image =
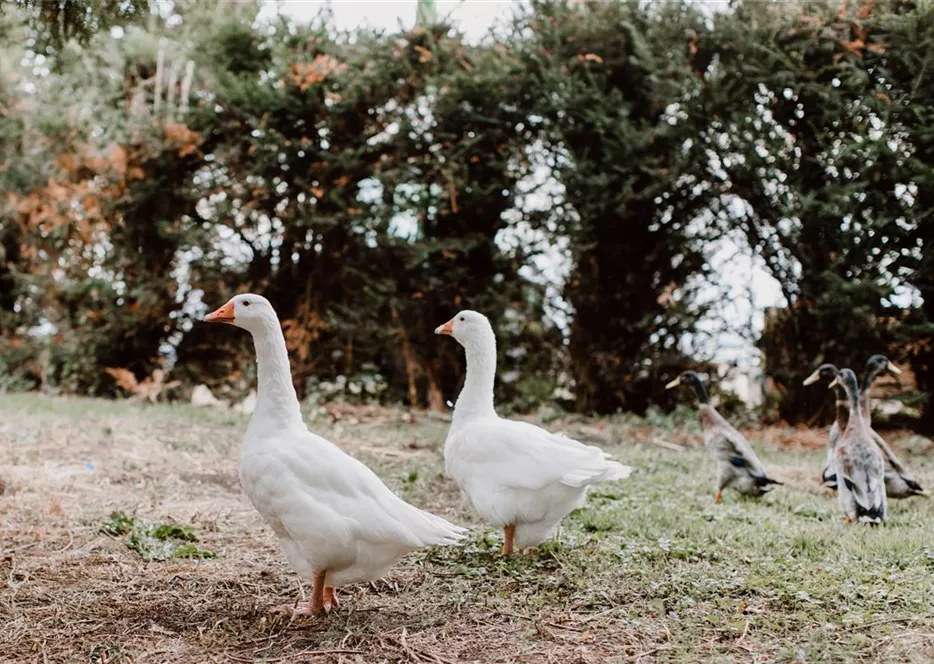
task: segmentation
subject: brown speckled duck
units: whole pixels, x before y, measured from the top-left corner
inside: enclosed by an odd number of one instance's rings
[[[871,412],[870,393],[872,384],[881,372],[887,370],[898,375],[901,371],[883,355],[873,355],[867,363],[862,384],[859,390],[859,405],[874,440],[879,447],[886,464],[885,478],[887,497],[897,499],[926,494],[922,487],[911,475],[907,468],[877,432],[871,429]],[[838,384],[833,388],[836,395],[835,421],[831,427],[829,435],[826,465],[822,474],[822,483],[832,490],[837,491],[837,483],[833,468],[833,455],[837,440],[847,424],[849,416],[850,406],[842,386]],[[821,380],[832,382],[838,373],[837,367],[831,364],[823,364],[804,381],[804,385],[809,385]]]
[[[849,403],[842,385],[838,383],[832,388],[836,396],[835,413],[835,419],[830,429],[829,434],[825,465],[821,478],[824,485],[833,491],[837,491],[837,482],[834,470],[834,452],[841,433],[846,427],[849,417]],[[802,382],[805,387],[823,379],[832,385],[840,372],[834,364],[824,363]]]
[[[830,387],[841,385],[845,391],[850,407],[850,416],[846,427],[841,434],[834,450],[834,468],[838,483],[838,498],[845,515],[847,524],[854,522],[875,525],[884,523],[886,513],[885,464],[881,451],[873,439],[870,428],[859,407],[859,391],[855,374],[849,369],[841,369],[835,379],[831,382]]]
[[[730,425],[716,410],[710,403],[701,379],[697,373],[688,370],[666,385],[666,390],[682,385],[692,387],[698,398],[705,444],[708,453],[717,465],[717,489],[714,502],[720,503],[723,489],[731,488],[743,495],[759,497],[782,483],[768,476],[762,464],[743,435]]]

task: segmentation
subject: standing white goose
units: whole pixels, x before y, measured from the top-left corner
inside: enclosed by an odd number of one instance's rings
[[[600,448],[582,444],[561,434],[553,434],[528,423],[503,419],[495,413],[493,391],[496,367],[496,344],[494,332],[487,317],[473,311],[463,311],[435,330],[436,334],[453,336],[465,349],[467,368],[466,381],[455,406],[452,424],[444,446],[446,472],[457,484],[481,517],[505,531],[504,554],[535,545],[551,536],[562,519],[584,502],[587,488],[595,482],[627,478],[632,469],[611,460]]]
[[[421,547],[453,543],[463,538],[466,531],[438,517],[411,506],[391,492],[370,469],[323,438],[307,431],[291,379],[289,359],[282,330],[274,309],[265,298],[252,294],[238,295],[203,320],[210,323],[229,323],[251,332],[256,350],[258,379],[257,402],[240,451],[240,480],[253,505],[278,537],[290,565],[302,577],[313,582],[311,601],[296,612],[317,614],[338,607],[335,586],[378,579],[402,556]]]

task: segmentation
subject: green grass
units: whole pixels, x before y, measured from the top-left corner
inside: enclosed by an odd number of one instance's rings
[[[503,562],[485,545],[445,549],[436,556],[474,585],[478,568],[491,587],[516,585],[532,607],[572,602],[576,611],[618,610],[622,628],[662,624],[669,635],[659,661],[713,661],[718,656],[729,659],[742,645],[775,661],[870,661],[883,649],[910,661],[921,654],[911,651],[912,637],[901,645],[893,640],[913,627],[932,627],[934,552],[929,504],[923,500],[891,502],[890,524],[884,529],[846,528],[833,498],[784,488],[758,501],[728,494],[722,505],[712,504],[711,469],[697,451],[678,456],[645,448],[632,448],[625,451],[625,460],[639,469],[628,482],[603,486],[590,494],[587,505],[570,516],[559,543],[544,547],[532,557]],[[794,454],[795,461],[809,461],[819,469],[820,454]],[[784,455],[772,452],[765,456],[774,468]],[[516,603],[509,593],[501,598],[505,607]],[[490,583],[489,568],[497,571]]]
[[[192,527],[187,525],[160,522],[150,523],[130,517],[121,511],[113,511],[106,522],[102,524],[101,531],[109,535],[119,538],[126,536],[124,540],[127,547],[137,552],[144,561],[161,561],[173,558],[212,558],[216,555],[209,551],[201,549],[194,544],[197,540]]]
[[[501,535],[475,519],[444,475],[440,451],[448,422],[438,416],[418,414],[410,425],[396,408],[345,414],[337,421],[322,410],[308,413],[311,428],[365,461],[403,498],[472,528],[467,544],[413,553],[383,583],[341,590],[344,606],[337,614],[298,625],[269,619],[265,607],[294,598],[296,580],[271,534],[241,496],[235,481],[237,446],[248,420],[240,415],[192,408],[17,396],[0,398],[0,476],[25,467],[40,479],[58,464],[76,468],[93,456],[98,468],[73,488],[59,515],[46,516],[40,483],[0,477],[16,490],[0,496],[0,507],[10,516],[4,548],[25,547],[17,556],[17,569],[28,576],[19,588],[12,624],[27,615],[34,629],[0,650],[35,659],[68,631],[42,600],[77,586],[98,597],[104,608],[78,610],[88,622],[107,614],[108,626],[58,643],[59,653],[107,652],[108,661],[204,661],[205,656],[253,659],[299,658],[306,651],[360,651],[322,655],[319,661],[550,662],[929,662],[934,660],[934,517],[928,498],[893,501],[885,528],[845,527],[836,499],[817,487],[824,450],[801,447],[805,432],[774,429],[749,436],[772,473],[787,483],[758,501],[727,492],[721,505],[713,504],[713,467],[698,444],[697,424],[679,412],[675,419],[618,417],[599,420],[543,414],[550,428],[602,446],[636,470],[628,480],[595,486],[585,505],[567,519],[557,537],[528,555],[500,556]],[[201,542],[219,557],[213,560],[152,562],[140,569],[128,549],[108,549],[103,563],[93,547],[94,534],[116,509],[135,516],[110,521],[111,535],[125,539],[143,522],[191,523]],[[924,486],[934,487],[934,469],[925,439],[886,435]],[[68,546],[70,565],[87,565],[85,576],[69,580],[46,574],[49,554]],[[132,602],[107,601],[117,580],[133,585]],[[683,452],[652,444],[653,437],[684,444]],[[145,622],[173,634],[157,639]],[[759,445],[758,440],[785,440],[785,447]],[[37,527],[46,533],[40,545],[32,546]]]

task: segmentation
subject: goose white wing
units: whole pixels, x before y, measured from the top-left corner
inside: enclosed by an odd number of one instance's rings
[[[571,487],[583,487],[598,481],[627,478],[632,469],[610,459],[609,455],[598,447],[585,445],[562,434],[553,434],[531,424],[496,418],[472,423],[450,433],[445,446],[446,467],[450,476],[478,476],[490,478],[503,487],[536,490],[558,482]]]
[[[410,505],[397,496],[366,466],[324,439],[309,432],[303,432],[268,447],[257,446],[242,466],[244,487],[262,514],[275,527],[278,523],[294,540],[330,540],[336,548],[346,547],[355,542],[410,548],[455,542],[464,536],[465,531],[441,518]]]

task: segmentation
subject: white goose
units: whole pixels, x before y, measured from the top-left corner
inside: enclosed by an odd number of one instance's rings
[[[410,505],[391,492],[370,469],[323,438],[308,431],[302,419],[291,376],[285,340],[275,311],[265,298],[252,294],[238,295],[203,320],[210,323],[230,323],[252,333],[258,364],[258,399],[240,450],[240,478],[243,489],[253,504],[278,537],[292,568],[313,585],[311,600],[295,612],[316,614],[337,607],[336,586],[377,579],[404,555],[421,547],[453,543],[463,538],[467,531]]]
[[[627,478],[632,469],[611,460],[600,448],[585,445],[560,434],[553,434],[528,423],[503,419],[497,416],[492,402],[496,365],[496,344],[494,332],[487,317],[473,311],[463,311],[435,330],[435,334],[452,336],[465,348],[467,367],[466,381],[455,406],[452,424],[444,446],[446,472],[457,484],[481,517],[505,531],[504,554],[536,545],[552,535],[563,518],[584,502],[587,489],[594,482]]]

